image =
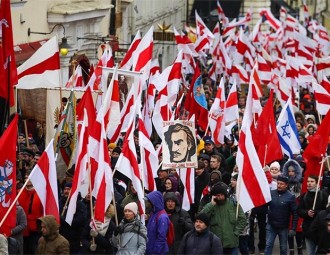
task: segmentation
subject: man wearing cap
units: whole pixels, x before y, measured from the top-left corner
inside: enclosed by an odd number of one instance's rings
[[[214,143],[211,139],[210,137],[204,137],[204,149],[201,150],[200,153],[208,155],[210,158],[213,155],[217,154],[216,150],[215,149]]]
[[[237,205],[233,201],[228,198],[228,186],[220,181],[211,188],[212,201],[206,205],[202,211],[202,213],[206,213],[210,219],[210,230],[219,237],[221,238],[224,254],[238,254],[239,240],[239,236],[247,225],[246,217],[240,205],[238,209],[238,214],[236,218],[236,213]]]
[[[271,191],[271,195],[272,199],[268,204],[268,222],[266,228],[266,242],[265,255],[272,255],[274,243],[277,235],[279,236],[280,246],[280,255],[287,255],[288,235],[293,236],[295,235],[296,231],[298,217],[297,212],[296,198],[292,193],[287,190],[289,179],[285,176],[280,175],[277,179],[277,189]],[[289,231],[289,224],[292,227]],[[291,224],[289,223],[291,218]]]
[[[208,215],[204,213],[201,213],[196,216],[194,227],[193,229],[185,234],[180,244],[179,250],[178,250],[177,254],[197,254],[195,255],[204,254],[223,254],[223,250],[220,238],[214,234],[209,230],[210,221]]]

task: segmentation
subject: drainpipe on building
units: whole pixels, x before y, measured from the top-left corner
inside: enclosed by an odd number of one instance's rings
[[[112,35],[116,35],[116,28],[115,24],[116,16],[116,0],[112,0],[111,3],[113,6],[114,7],[110,9],[110,19],[109,34]]]

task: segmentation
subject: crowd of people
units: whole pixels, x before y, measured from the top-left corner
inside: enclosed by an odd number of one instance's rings
[[[318,116],[312,110],[315,103],[309,91],[302,90],[300,110],[295,113],[296,122],[299,133],[302,150],[300,154],[291,159],[283,158],[273,162],[264,168],[265,175],[268,181],[272,199],[270,202],[244,213],[236,196],[238,169],[235,160],[236,156],[239,127],[244,112],[245,96],[239,96],[240,121],[232,129],[231,138],[226,137],[224,145],[216,145],[208,134],[197,140],[198,164],[195,170],[195,187],[194,202],[188,211],[182,209],[184,187],[177,169],[158,169],[158,176],[155,180],[157,191],[146,192],[146,215],[140,215],[138,196],[130,180],[118,171],[114,174],[115,200],[107,209],[104,223],[92,219],[93,207],[96,199],[88,194],[84,199],[80,197],[77,201],[76,211],[70,226],[65,220],[69,196],[72,185],[72,176],[68,170],[65,180],[58,180],[59,192],[60,225],[52,215],[44,215],[44,208],[30,180],[23,186],[31,171],[38,161],[42,152],[32,139],[29,140],[30,148],[26,148],[26,136],[20,132],[18,139],[17,168],[17,192],[22,190],[16,206],[17,214],[17,223],[15,228],[11,230],[11,237],[17,241],[20,254],[239,254],[272,254],[276,238],[278,235],[280,253],[284,255],[288,253],[302,255],[305,248],[307,254],[327,254],[330,250],[330,201],[328,193],[330,182],[329,168],[326,163],[322,185],[318,187],[318,176],[304,176],[306,165],[301,155],[308,144],[309,138],[316,132],[319,122]],[[121,144],[109,143],[108,148],[113,170],[122,149]],[[214,101],[215,86],[212,80],[204,78],[207,101]],[[0,235],[1,249],[8,246],[8,240]],[[303,178],[307,178],[307,192],[301,193]],[[139,153],[139,143],[136,131],[134,140]],[[258,228],[258,244],[255,243],[255,234]],[[155,147],[160,146],[160,140],[154,140]],[[263,104],[268,99],[264,97]],[[174,241],[169,243],[171,237]]]

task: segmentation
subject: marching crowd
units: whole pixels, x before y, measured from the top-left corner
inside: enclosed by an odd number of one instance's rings
[[[288,253],[302,255],[305,248],[305,254],[326,254],[330,252],[330,201],[328,194],[330,175],[328,165],[325,164],[322,186],[318,186],[318,176],[304,176],[306,165],[302,156],[297,154],[293,159],[284,158],[273,162],[264,168],[271,192],[272,201],[244,213],[237,201],[236,195],[238,172],[235,162],[238,136],[238,124],[232,130],[231,139],[226,138],[226,145],[216,146],[209,135],[198,140],[198,165],[195,169],[195,197],[189,211],[182,209],[183,185],[178,172],[174,169],[164,170],[160,166],[156,180],[157,190],[146,194],[146,215],[140,215],[138,196],[130,180],[119,172],[114,173],[115,201],[107,209],[104,222],[91,221],[95,199],[89,195],[77,200],[76,210],[71,226],[65,220],[69,196],[72,185],[72,177],[69,170],[66,179],[58,181],[59,193],[60,225],[52,215],[44,216],[43,206],[30,180],[24,187],[23,184],[40,157],[44,146],[41,132],[37,130],[33,138],[27,138],[21,132],[18,138],[17,169],[17,192],[23,189],[16,204],[17,216],[17,225],[11,232],[10,240],[1,235],[1,254],[7,254],[8,250],[3,250],[8,246],[10,251],[17,245],[19,254],[240,254],[272,254],[276,237],[279,237],[280,253],[284,255]],[[295,115],[303,152],[307,145],[309,137],[317,131],[318,117],[311,109],[314,103],[310,93],[302,91],[300,110]],[[113,168],[121,152],[121,144],[109,143],[108,149]],[[212,105],[211,80],[205,79],[206,96],[208,101]],[[244,112],[245,97],[240,96],[239,100],[240,118]],[[307,178],[307,192],[301,192],[303,178]],[[255,234],[258,228],[258,243],[255,243]],[[139,145],[137,136],[135,140],[138,152]],[[29,148],[25,148],[27,139],[29,139]],[[159,146],[159,142],[155,141],[155,146]]]

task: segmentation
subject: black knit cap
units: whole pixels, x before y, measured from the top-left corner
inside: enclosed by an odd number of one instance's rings
[[[211,189],[211,195],[216,196],[214,195],[221,194],[222,194],[226,196],[228,195],[228,187],[225,183],[219,182],[220,183],[216,183]]]
[[[195,218],[195,220],[199,220],[203,222],[205,222],[203,223],[207,226],[209,226],[210,222],[208,215],[204,213],[199,213]]]

